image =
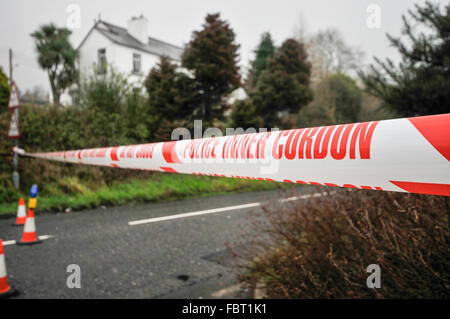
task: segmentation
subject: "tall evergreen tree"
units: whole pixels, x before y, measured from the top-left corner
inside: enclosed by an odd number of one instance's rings
[[[267,65],[268,59],[273,57],[276,49],[271,36],[269,32],[266,32],[261,35],[261,39],[259,44],[255,52],[255,58],[251,64],[251,69],[249,72],[247,81],[246,85],[248,90],[250,90],[257,86],[256,84],[262,71],[267,70]]]
[[[304,48],[303,44],[293,39],[287,39],[275,54],[274,58],[269,60],[267,70],[262,72],[256,88],[254,92],[250,92],[250,96],[257,111],[263,118],[264,125],[269,128],[277,126],[282,127],[282,116],[291,113],[297,113],[301,107],[305,105],[312,100],[313,94],[309,86],[309,82],[311,67],[307,60],[307,54]]]
[[[445,113],[450,111],[450,3],[441,11],[440,5],[428,2],[422,7],[416,5],[416,11],[408,10],[409,15],[413,22],[429,29],[419,33],[414,32],[419,29],[411,26],[411,22],[406,17],[402,16],[404,26],[402,32],[408,39],[408,44],[403,43],[400,38],[388,37],[391,43],[399,52],[402,59],[397,68],[390,58],[383,62],[375,57],[376,64],[370,66],[370,72],[365,74],[361,72],[360,76],[367,87],[368,92],[382,99],[385,107],[396,111],[401,116],[413,116],[431,114]]]
[[[219,14],[208,14],[205,19],[205,23],[202,30],[193,32],[192,38],[186,48],[182,58],[182,65],[194,75],[196,81],[199,94],[199,106],[195,115],[199,116],[202,120],[210,124],[216,119],[222,118],[225,109],[225,105],[222,101],[223,97],[227,95],[240,86],[240,78],[238,62],[238,50],[239,46],[235,41],[235,34],[228,22],[221,20]]]
[[[149,114],[152,119],[152,131],[156,132],[164,126],[168,126],[169,124],[181,121],[188,122],[198,104],[198,94],[195,81],[186,74],[177,70],[177,65],[171,62],[169,58],[165,57],[161,57],[159,63],[151,70],[146,79],[144,84],[147,90],[149,97]]]
[[[41,67],[47,71],[53,96],[53,100],[56,105],[60,105],[60,97],[64,90],[74,83],[77,78],[76,61],[78,55],[78,51],[72,47],[69,38],[71,31],[66,28],[58,28],[52,24],[41,26],[39,30],[30,35],[35,39],[35,44],[38,55],[38,62]]]

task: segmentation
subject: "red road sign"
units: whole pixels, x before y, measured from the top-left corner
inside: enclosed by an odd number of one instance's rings
[[[9,97],[8,108],[10,109],[14,109],[20,107],[19,93],[16,85],[15,82],[12,82],[10,95]]]
[[[11,118],[9,127],[8,132],[8,138],[13,139],[15,139],[20,138],[19,123],[19,118],[18,111],[17,107],[11,111]]]

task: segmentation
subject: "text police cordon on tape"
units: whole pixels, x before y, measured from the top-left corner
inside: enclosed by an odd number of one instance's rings
[[[262,180],[295,183],[417,193],[450,196],[450,114],[437,115],[318,127],[184,140],[144,144],[42,153],[29,153],[17,148],[13,150],[21,155],[71,163],[190,174]]]

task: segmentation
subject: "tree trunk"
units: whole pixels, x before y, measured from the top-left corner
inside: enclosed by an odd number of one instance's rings
[[[59,92],[54,92],[53,95],[54,99],[53,103],[54,101],[54,106],[55,104],[58,108],[59,107],[61,106],[60,101],[60,96]]]
[[[59,107],[60,105],[61,107],[60,100],[60,93],[55,82],[55,77],[50,71],[48,74],[52,92],[53,98],[53,104]]]

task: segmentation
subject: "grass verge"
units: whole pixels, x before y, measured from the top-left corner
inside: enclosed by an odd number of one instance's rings
[[[203,176],[196,176],[180,174],[161,173],[157,173],[148,179],[143,179],[133,180],[121,183],[117,182],[93,190],[78,180],[73,178],[68,178],[65,182],[70,185],[73,190],[73,194],[58,193],[56,190],[49,194],[44,194],[38,197],[37,211],[61,211],[67,208],[78,210],[98,207],[102,205],[110,206],[137,203],[153,202],[203,196],[215,195],[232,192],[268,190],[292,187],[289,184],[263,181]],[[0,215],[7,215],[14,214],[17,209],[17,202],[11,203],[0,203]]]

